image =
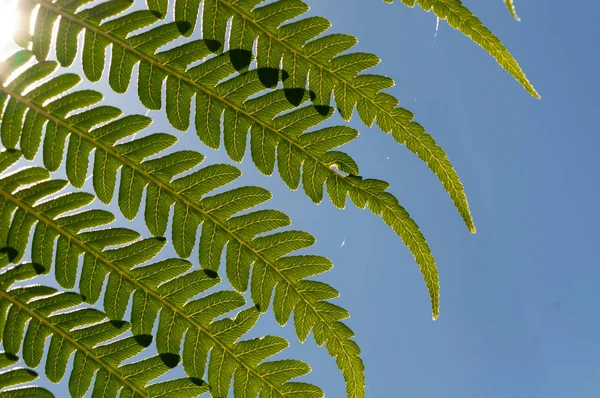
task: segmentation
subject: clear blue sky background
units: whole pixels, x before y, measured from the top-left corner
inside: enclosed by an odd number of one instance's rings
[[[544,99],[534,100],[480,48],[442,21],[435,39],[435,16],[399,4],[388,5],[379,0],[309,0],[312,15],[323,15],[333,22],[332,32],[352,33],[359,38],[357,50],[377,53],[384,61],[374,71],[394,78],[397,86],[390,90],[443,147],[462,178],[479,233],[470,235],[435,176],[414,155],[378,130],[365,128],[356,116],[351,123],[362,135],[346,148],[359,162],[363,176],[384,179],[423,229],[439,265],[442,291],[441,317],[431,321],[428,295],[415,262],[398,237],[373,214],[351,207],[339,212],[327,201],[317,207],[301,192],[290,192],[277,177],[261,177],[247,156],[242,165],[246,184],[257,184],[273,190],[274,200],[268,205],[290,214],[294,228],[310,231],[318,240],[311,252],[329,256],[337,266],[319,279],[333,284],[342,294],[337,303],[351,311],[350,326],[355,332],[365,360],[368,397],[594,397],[600,392],[600,325],[597,312],[600,245],[597,175],[600,169],[597,154],[600,143],[597,125],[600,85],[597,22],[600,4],[589,0],[573,6],[554,0],[542,2],[516,1],[522,23],[513,21],[501,0],[464,1],[508,46]],[[281,334],[293,343],[282,357],[298,357],[310,363],[314,370],[305,380],[321,386],[328,397],[344,397],[344,382],[332,359],[309,338],[303,345],[296,342],[291,324],[279,329],[269,312],[250,335]],[[227,162],[225,154],[205,149],[191,131],[180,138],[206,155],[208,163]],[[127,97],[109,93],[105,81],[92,87],[106,92],[110,102],[132,112],[146,112]],[[153,131],[173,131],[158,111]],[[66,379],[58,386],[49,386],[59,396],[66,396]],[[143,231],[143,219],[137,218],[134,228]]]

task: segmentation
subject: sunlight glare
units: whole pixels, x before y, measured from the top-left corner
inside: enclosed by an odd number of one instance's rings
[[[1,5],[0,6],[0,60],[4,60],[12,51],[15,47],[12,39],[17,20],[17,0],[0,0]]]

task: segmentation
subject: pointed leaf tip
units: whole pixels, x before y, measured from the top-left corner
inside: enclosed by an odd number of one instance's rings
[[[440,311],[439,300],[439,293],[436,298],[435,296],[434,298],[434,294],[433,292],[431,296],[432,300],[432,320],[434,321],[438,319]]]
[[[470,9],[463,5],[462,0],[416,0],[416,2],[423,10],[428,11],[432,10],[435,15],[441,19],[446,20],[451,27],[458,30],[476,43],[492,56],[498,63],[504,69],[535,98],[541,99],[541,97],[529,80],[520,66],[512,55],[495,34],[482,23],[480,19],[476,17]],[[415,1],[402,0],[405,5],[414,6]],[[505,0],[505,2],[510,9],[511,0]],[[393,0],[383,0],[391,4]]]
[[[507,7],[509,12],[514,19],[518,22],[522,21],[516,12],[516,9],[514,5],[514,1],[512,0],[505,0],[505,3]]]

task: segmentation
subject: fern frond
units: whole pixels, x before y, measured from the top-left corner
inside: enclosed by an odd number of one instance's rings
[[[225,149],[232,159],[241,161],[245,148],[247,132],[251,130],[251,146],[253,161],[264,174],[272,174],[276,157],[280,175],[289,188],[296,189],[302,177],[304,191],[315,202],[321,202],[324,183],[331,201],[336,207],[344,208],[347,195],[358,208],[368,208],[390,225],[412,252],[426,281],[430,293],[434,320],[439,314],[439,290],[437,269],[430,249],[422,233],[414,221],[391,193],[385,191],[389,185],[384,181],[341,176],[334,167],[352,175],[358,174],[358,167],[349,155],[332,149],[353,139],[357,132],[346,127],[331,127],[308,133],[308,129],[322,122],[332,114],[333,108],[324,105],[306,106],[281,115],[277,115],[307,101],[309,96],[304,90],[276,90],[248,100],[252,96],[277,83],[279,71],[264,68],[247,72],[225,81],[221,81],[249,64],[251,57],[249,52],[235,49],[188,69],[186,67],[210,54],[214,41],[196,41],[156,54],[157,38],[163,38],[161,30],[181,28],[181,23],[162,25],[138,35],[124,38],[131,31],[150,24],[158,17],[151,11],[137,11],[99,25],[89,15],[101,15],[95,19],[101,20],[106,15],[97,11],[107,2],[74,14],[67,8],[59,8],[48,0],[35,0],[47,13],[37,20],[34,38],[48,33],[36,27],[43,22],[46,14],[61,18],[60,23],[77,24],[89,34],[102,39],[84,40],[83,56],[84,72],[91,65],[85,54],[97,50],[100,57],[110,42],[114,46],[109,81],[116,91],[121,90],[113,82],[129,82],[133,65],[140,62],[138,89],[150,86],[149,92],[159,93],[166,78],[166,111],[172,126],[184,130],[189,126],[191,99],[196,96],[196,129],[200,137],[209,147],[218,148],[221,134],[220,120],[223,115]],[[155,95],[152,104],[141,94],[140,99],[150,109],[159,104],[160,95]],[[118,62],[120,54],[127,54],[132,61],[124,66]],[[35,39],[33,49],[39,59],[45,57],[44,51],[36,50]],[[75,37],[64,45],[77,49]],[[91,48],[92,44],[103,43],[101,49]],[[86,73],[92,80],[100,77]],[[146,47],[137,43],[153,43]]]
[[[99,299],[107,273],[108,281],[102,306],[111,319],[119,319],[124,315],[131,293],[133,297],[131,321],[134,335],[150,334],[160,309],[156,342],[158,351],[164,355],[178,355],[184,334],[183,365],[189,377],[203,378],[208,360],[208,380],[213,396],[226,396],[234,374],[234,397],[274,396],[283,397],[301,393],[308,397],[322,397],[322,390],[309,384],[288,381],[311,371],[309,366],[297,360],[263,361],[287,347],[287,340],[270,335],[262,339],[236,341],[254,326],[260,313],[255,307],[240,311],[234,319],[212,320],[246,304],[243,295],[232,291],[221,291],[190,301],[197,295],[216,285],[221,280],[215,272],[199,270],[188,272],[192,264],[182,259],[170,259],[144,266],[139,265],[155,257],[166,243],[164,238],[139,239],[139,234],[127,229],[113,228],[82,230],[108,225],[113,219],[112,214],[104,211],[90,210],[70,215],[63,215],[89,203],[92,195],[77,192],[34,204],[64,187],[66,181],[48,180],[48,171],[38,168],[22,169],[0,180],[0,204],[3,209],[0,229],[10,231],[7,243],[15,252],[13,261],[18,261],[32,227],[36,224],[33,239],[32,260],[41,263],[55,263],[55,278],[63,287],[72,288],[76,279],[79,256],[84,255],[79,288],[91,304]],[[328,323],[311,321],[312,312],[302,319],[304,326],[316,330],[320,327],[341,330],[333,337],[315,332],[315,336],[329,337],[327,347],[341,361],[349,348],[354,348],[357,361],[359,349],[351,339],[353,333],[338,320],[348,313],[325,300],[337,295],[336,291],[327,285],[312,281],[301,281],[295,289],[303,289],[304,297],[313,297],[312,305],[303,307],[325,309],[318,315],[327,317]],[[281,268],[293,277],[309,269],[305,274],[316,273],[311,269],[321,269],[313,257],[297,257],[282,261]],[[268,287],[270,273],[266,273],[268,280],[260,284],[264,292]],[[56,246],[56,260],[50,259]],[[258,276],[260,267],[255,265],[255,272]],[[341,334],[345,340],[334,341]],[[116,249],[107,249],[115,245],[123,245]]]
[[[175,5],[175,19],[188,22],[194,27],[197,11],[201,13],[204,39],[216,43],[226,43],[225,32],[231,19],[231,29],[228,41],[229,49],[252,51],[254,44],[258,39],[256,56],[259,69],[276,70],[281,64],[285,72],[283,86],[289,93],[302,92],[308,86],[314,104],[328,106],[333,92],[336,107],[345,120],[351,120],[355,106],[362,121],[370,127],[375,121],[383,132],[390,133],[397,142],[404,145],[426,163],[439,179],[471,232],[476,232],[464,189],[459,177],[444,151],[425,130],[421,125],[413,121],[414,115],[407,110],[398,106],[399,100],[382,90],[393,87],[394,81],[388,77],[363,73],[379,63],[380,59],[375,54],[348,52],[358,41],[354,36],[342,34],[321,35],[332,25],[327,19],[320,17],[311,17],[286,23],[306,13],[310,7],[300,0],[278,0],[259,7],[264,1],[215,0],[205,1],[199,10],[199,0],[176,0]],[[164,1],[158,11],[166,15],[168,1]],[[158,4],[146,0],[150,8]]]
[[[200,380],[189,378],[168,381],[147,386],[149,382],[164,374],[179,363],[180,357],[174,354],[163,354],[121,366],[122,362],[142,352],[152,341],[152,335],[137,335],[110,342],[130,329],[130,323],[119,320],[108,320],[106,314],[91,308],[76,308],[85,301],[85,297],[72,292],[60,292],[53,288],[41,285],[11,288],[15,283],[25,281],[45,272],[41,265],[28,263],[13,267],[0,273],[0,332],[4,348],[10,353],[17,353],[22,349],[24,361],[28,366],[37,367],[44,356],[45,341],[50,338],[49,350],[46,356],[45,371],[48,381],[59,383],[67,372],[68,359],[75,353],[74,361],[69,380],[69,392],[72,397],[84,397],[93,383],[93,396],[106,397],[115,396],[120,391],[122,396],[152,397],[167,396],[160,391],[183,392],[183,396],[198,396],[208,391],[208,386]]]
[[[27,385],[29,383],[37,379],[39,376],[34,370],[18,367],[8,368],[17,363],[20,359],[13,354],[5,352],[0,352],[0,398],[18,398],[22,397],[41,398],[54,398],[54,394],[42,387]]]
[[[34,159],[40,145],[45,120],[47,123],[43,146],[44,164],[52,171],[60,166],[65,145],[68,179],[79,188],[85,180],[90,152],[95,149],[93,180],[96,193],[101,200],[109,204],[116,189],[117,172],[120,168],[119,207],[127,218],[133,219],[141,208],[144,188],[146,191],[145,220],[150,232],[161,237],[166,231],[171,206],[175,206],[172,227],[172,241],[177,254],[188,258],[196,242],[196,230],[202,224],[202,233],[199,240],[199,262],[203,269],[214,272],[218,271],[222,253],[226,248],[226,272],[233,287],[245,292],[249,283],[253,300],[261,311],[268,311],[272,292],[275,287],[274,313],[280,323],[285,324],[296,306],[309,307],[314,321],[295,325],[299,336],[303,341],[312,328],[324,324],[325,331],[317,342],[321,345],[327,340],[332,356],[348,356],[348,361],[339,363],[343,372],[350,368],[362,378],[363,366],[359,356],[360,351],[350,339],[353,335],[337,329],[340,318],[331,317],[332,308],[338,309],[343,317],[347,317],[347,311],[321,300],[337,297],[337,292],[325,284],[335,295],[326,298],[306,287],[304,278],[327,271],[332,265],[326,258],[313,256],[284,257],[293,252],[313,245],[314,239],[310,234],[300,231],[286,231],[260,237],[256,236],[289,225],[289,219],[285,214],[272,210],[263,210],[236,216],[239,212],[250,209],[270,199],[271,193],[258,187],[243,187],[207,197],[208,193],[237,179],[242,173],[231,165],[212,165],[175,179],[180,174],[192,171],[204,158],[201,154],[190,151],[177,152],[147,161],[143,159],[156,155],[175,144],[176,138],[166,134],[155,134],[117,145],[116,141],[134,135],[150,124],[151,119],[138,115],[119,118],[120,110],[108,107],[95,107],[65,118],[63,115],[92,103],[83,98],[101,99],[101,94],[90,91],[74,92],[44,106],[37,101],[35,93],[49,93],[63,81],[75,81],[75,76],[63,75],[50,80],[24,96],[11,91],[11,84],[2,89],[16,103],[25,104],[29,110],[25,119],[34,118],[40,122],[37,128],[26,128],[27,122],[23,125],[20,140],[26,158]],[[21,77],[36,75],[35,67],[45,68],[48,62],[36,65],[13,80],[18,83]],[[13,141],[1,133],[6,122],[0,123],[0,136],[4,142],[19,143],[19,136]],[[49,268],[52,259],[34,258]],[[59,138],[53,131],[64,131]],[[250,281],[251,264],[255,267]]]
[[[520,66],[508,50],[496,36],[466,7],[462,4],[461,0],[401,0],[406,6],[413,7],[417,3],[421,8],[427,12],[432,11],[439,18],[447,21],[450,26],[464,34],[494,57],[498,64],[517,80],[532,96],[539,99],[541,97],[530,82]],[[512,1],[506,0],[510,11],[512,7]],[[392,3],[394,0],[383,0],[388,3]]]
[[[505,0],[505,3],[509,12],[513,18],[517,21],[520,21],[520,18],[516,12],[516,9],[514,5],[514,1],[512,0]]]

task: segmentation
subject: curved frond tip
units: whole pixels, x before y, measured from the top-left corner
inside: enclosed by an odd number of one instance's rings
[[[351,120],[355,107],[360,118],[368,127],[376,123],[383,132],[390,133],[398,143],[404,145],[421,159],[439,179],[471,232],[475,229],[464,189],[457,173],[443,150],[419,123],[414,121],[414,114],[399,106],[398,99],[383,91],[395,85],[389,77],[364,73],[381,61],[376,55],[349,51],[358,42],[354,36],[343,34],[322,35],[332,26],[327,19],[320,17],[297,19],[309,10],[308,5],[299,0],[281,0],[262,5],[265,1],[210,0],[199,9],[199,0],[178,0],[175,4],[175,20],[186,20],[193,27],[196,21],[196,13],[200,12],[205,40],[224,44],[215,48],[214,52],[221,53],[226,44],[232,49],[254,52],[259,70],[277,70],[281,64],[284,71],[283,86],[287,98],[296,105],[307,87],[313,104],[323,107],[330,105],[332,93],[337,110],[345,120]],[[161,3],[162,15],[166,15],[168,0]],[[231,20],[231,36],[224,35]],[[150,8],[158,6],[156,2],[147,1]],[[256,39],[259,43],[254,50]]]
[[[93,185],[97,195],[104,203],[110,203],[116,191],[120,210],[129,219],[135,218],[143,204],[143,193],[146,189],[144,212],[147,227],[156,236],[162,236],[168,228],[170,207],[175,206],[172,224],[173,244],[179,256],[188,257],[198,241],[192,232],[202,225],[202,233],[199,240],[200,266],[209,271],[218,272],[222,252],[227,247],[226,271],[232,287],[244,292],[250,284],[252,298],[263,312],[269,308],[271,291],[276,288],[276,299],[290,288],[298,294],[298,303],[312,304],[316,299],[297,286],[302,278],[326,271],[317,269],[296,279],[290,279],[280,268],[282,257],[296,250],[312,245],[315,238],[301,231],[288,231],[257,238],[259,234],[272,231],[289,224],[287,216],[275,211],[260,211],[239,216],[235,215],[269,200],[271,193],[257,187],[242,187],[213,196],[206,195],[238,178],[242,174],[235,167],[227,165],[213,165],[178,178],[181,173],[191,172],[205,157],[193,151],[181,151],[149,160],[145,159],[171,147],[178,141],[168,134],[153,134],[122,143],[116,143],[143,131],[151,122],[150,118],[138,115],[122,116],[118,108],[94,105],[103,99],[101,94],[90,90],[67,92],[79,81],[75,75],[57,76],[30,91],[26,90],[55,66],[52,62],[42,62],[26,70],[0,91],[6,94],[6,114],[19,110],[21,117],[11,118],[0,126],[0,137],[7,148],[20,145],[26,158],[33,159],[41,146],[45,165],[51,172],[67,161],[67,177],[74,186],[82,187],[88,173],[89,156],[94,151]],[[346,193],[359,208],[366,208],[378,215],[400,235],[415,257],[429,289],[434,317],[439,314],[439,288],[437,268],[429,247],[418,227],[394,196],[386,191],[388,184],[383,181],[336,174],[334,182],[325,181],[331,197],[344,203]],[[353,132],[341,129],[338,140],[328,138],[320,131],[302,134],[301,141],[309,148],[323,151]],[[253,264],[271,275],[259,284],[249,280],[250,269]],[[327,318],[327,310],[314,307],[314,322],[332,323]],[[280,323],[286,323],[295,304],[288,310],[278,309],[275,313]],[[362,374],[362,363],[356,354],[348,354],[355,360],[344,363]],[[333,328],[326,334],[340,341],[349,340]],[[294,112],[286,115],[291,120],[304,120]],[[313,170],[309,169],[305,176],[318,172],[318,165],[312,163]],[[121,169],[121,184],[117,187],[117,172]],[[326,152],[335,159],[340,152]],[[338,344],[344,350],[332,352],[334,356],[347,349]],[[48,98],[58,94],[58,99]],[[315,187],[323,187],[320,181]],[[66,160],[62,156],[66,149]]]
[[[199,244],[199,261],[202,268],[211,272],[218,272],[222,252],[226,251],[226,271],[232,286],[240,291],[246,291],[249,283],[253,300],[263,313],[269,309],[272,291],[275,287],[274,312],[278,322],[285,324],[296,306],[307,305],[313,317],[304,321],[302,332],[297,322],[298,336],[304,341],[311,329],[323,324],[327,326],[326,331],[317,341],[321,345],[331,339],[331,356],[345,355],[353,360],[338,362],[339,366],[350,367],[362,377],[362,362],[359,357],[360,351],[348,335],[336,328],[336,322],[349,316],[345,310],[338,311],[341,318],[331,317],[332,309],[340,307],[321,301],[338,296],[331,287],[332,297],[322,297],[306,288],[304,278],[327,271],[332,265],[328,259],[317,256],[284,256],[314,244],[314,237],[302,231],[284,231],[261,237],[256,236],[289,225],[289,217],[271,209],[235,216],[240,212],[250,209],[270,199],[271,193],[259,187],[243,187],[206,197],[210,192],[231,182],[242,174],[238,169],[229,165],[212,165],[178,178],[179,174],[191,171],[205,159],[201,154],[190,151],[181,151],[148,161],[144,159],[173,146],[177,140],[166,134],[155,134],[120,144],[115,142],[136,134],[149,125],[151,120],[145,116],[133,115],[119,118],[121,112],[117,108],[97,106],[65,118],[66,114],[98,102],[101,98],[100,93],[89,91],[73,92],[42,106],[52,87],[61,87],[62,93],[72,87],[68,74],[48,81],[24,96],[13,84],[1,89],[10,96],[8,103],[26,105],[28,117],[39,121],[35,128],[14,127],[18,134],[14,137],[0,127],[0,138],[14,147],[19,141],[27,159],[33,159],[41,144],[45,166],[55,171],[63,161],[63,153],[66,146],[67,177],[78,188],[84,184],[91,151],[95,149],[94,174],[94,189],[101,200],[109,204],[116,189],[117,172],[120,168],[119,207],[126,218],[133,219],[141,208],[144,188],[146,192],[145,220],[150,232],[161,237],[168,227],[170,206],[175,206],[172,224],[172,241],[179,256],[188,257],[197,241],[195,231],[202,226]],[[50,63],[40,63],[20,75],[21,81],[33,82],[26,76],[37,76],[37,67],[44,69]],[[321,139],[307,140],[325,146]],[[44,126],[46,130],[43,146],[41,140]],[[251,265],[255,270],[250,278]],[[279,303],[280,294],[285,301]],[[14,159],[15,153],[7,155]]]
[[[494,57],[498,64],[517,80],[534,98],[541,99],[540,95],[535,89],[528,79],[520,66],[511,54],[498,38],[466,7],[463,5],[461,0],[400,0],[406,5],[413,8],[416,2],[424,11],[432,11],[438,17],[447,21],[450,26],[467,36],[487,52]],[[512,0],[505,0],[510,11],[514,11],[514,6]],[[394,0],[383,0],[388,3],[392,3]]]
[[[513,18],[517,21],[520,21],[520,18],[516,12],[516,9],[514,4],[514,0],[505,0],[505,3],[509,12]]]
[[[119,10],[107,14],[103,4],[77,12],[75,7],[60,7],[48,0],[35,0],[46,12],[37,16],[32,49],[38,59],[46,59],[50,44],[34,38],[47,35],[46,24],[61,18],[58,27],[76,25],[89,39],[83,42],[83,66],[86,74],[93,82],[101,78],[105,50],[111,43],[113,53],[108,81],[115,91],[124,92],[129,85],[133,66],[139,63],[138,90],[143,90],[139,97],[148,109],[161,109],[161,85],[166,81],[166,114],[174,127],[184,131],[189,128],[191,100],[196,99],[195,126],[200,139],[211,148],[219,148],[222,134],[226,151],[234,161],[242,161],[247,137],[250,132],[252,158],[259,170],[267,175],[273,173],[276,158],[280,176],[291,189],[297,189],[301,181],[306,194],[317,204],[322,200],[324,184],[333,204],[342,209],[345,205],[347,195],[358,208],[369,208],[375,215],[381,215],[384,209],[393,216],[394,230],[410,249],[426,279],[437,280],[437,272],[428,244],[415,244],[415,238],[425,243],[422,232],[395,198],[391,199],[385,182],[371,179],[347,178],[336,172],[335,167],[351,175],[358,175],[358,167],[350,156],[334,149],[354,139],[357,134],[352,128],[337,126],[309,132],[311,128],[323,122],[333,114],[333,108],[327,105],[310,105],[297,108],[309,100],[310,93],[293,85],[259,95],[268,87],[272,87],[280,80],[289,81],[289,67],[282,71],[268,66],[238,74],[236,70],[244,70],[250,62],[252,53],[248,50],[236,48],[204,61],[212,51],[220,51],[214,44],[222,42],[209,39],[192,42],[164,51],[157,52],[160,47],[172,41],[181,34],[176,23],[163,24],[136,35],[128,35],[136,30],[153,24],[158,18],[155,12],[143,10],[119,16],[105,23],[100,21],[119,14]],[[373,86],[366,76],[362,84],[369,101],[360,103],[357,96],[351,107],[357,104],[359,111],[372,124],[375,120],[387,132],[392,132],[395,139],[414,149],[440,177],[470,229],[474,228],[463,187],[445,155],[421,126],[413,122],[410,112],[395,107],[398,102],[387,94],[376,92],[383,88],[378,82]],[[76,36],[64,36],[64,47],[72,49],[69,54],[78,52]],[[383,114],[363,105],[372,102],[373,95],[379,102],[378,110],[386,110]],[[73,55],[68,58],[58,58],[62,65],[70,65],[74,59]],[[335,53],[328,52],[329,59],[345,50],[335,46]],[[429,291],[432,296],[438,296],[437,291]],[[354,74],[363,70],[351,68]],[[438,312],[433,300],[433,313]],[[149,92],[159,94],[150,97]]]

